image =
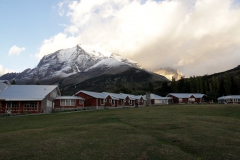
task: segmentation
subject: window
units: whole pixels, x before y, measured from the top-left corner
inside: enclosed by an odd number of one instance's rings
[[[18,110],[18,104],[19,103],[16,102],[12,103],[12,110],[16,110],[14,111]]]
[[[195,98],[189,98],[189,101],[195,101]]]
[[[112,100],[112,104],[115,104],[115,100]]]
[[[100,100],[102,105],[103,103],[104,105],[105,100],[106,99],[102,99]]]
[[[24,110],[29,110],[27,111],[32,110],[37,110],[37,103],[35,102],[26,102],[24,106]]]
[[[13,110],[18,110],[18,103],[16,102],[11,102],[13,103],[9,102],[7,104],[7,108]]]
[[[182,102],[182,98],[179,98],[179,102]]]
[[[62,106],[75,106],[75,100],[71,99],[61,99],[60,104]]]
[[[112,99],[109,99],[109,103],[112,103]]]
[[[155,104],[163,104],[163,100],[155,100]]]
[[[83,100],[79,100],[79,104],[82,105],[83,104]]]
[[[132,100],[129,100],[129,104],[132,104]]]
[[[0,103],[0,109],[2,112],[4,108],[1,102]]]

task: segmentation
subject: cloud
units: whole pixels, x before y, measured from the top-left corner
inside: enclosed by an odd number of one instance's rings
[[[42,45],[39,50],[39,53],[35,55],[39,58],[42,58],[43,56],[56,51],[60,49],[63,49],[72,47],[77,44],[76,38],[73,36],[69,37],[65,34],[64,33],[60,33],[54,36],[49,39],[46,39],[44,40]]]
[[[2,76],[4,74],[14,72],[13,70],[10,70],[2,67],[4,66],[0,65],[0,76]]]
[[[44,55],[66,47],[71,47],[77,44],[83,44],[95,46],[121,55],[139,62],[143,66],[151,70],[167,67],[178,68],[185,76],[196,75],[200,75],[222,71],[239,65],[238,59],[240,58],[240,5],[238,1],[228,0],[170,0],[157,1],[149,0],[116,0],[112,1],[108,0],[83,0],[79,1],[64,1],[64,3],[59,3],[59,8],[63,8],[65,4],[69,10],[65,10],[64,15],[68,17],[71,23],[67,25],[63,33],[60,33],[43,42],[38,57],[42,57]]]
[[[21,52],[26,50],[24,47],[20,48],[15,45],[11,47],[8,53],[8,56],[17,55],[19,55]]]
[[[171,68],[167,67],[165,68],[161,68],[157,70],[155,70],[155,73],[159,74],[164,76],[170,80],[172,80],[172,78],[175,78],[175,80],[178,80],[182,78],[183,77],[185,76],[181,73],[181,72],[176,69]]]

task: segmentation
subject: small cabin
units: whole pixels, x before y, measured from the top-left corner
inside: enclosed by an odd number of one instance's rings
[[[0,95],[0,114],[20,114],[41,113],[49,113],[52,111],[54,104],[54,98],[60,95],[60,91],[57,85],[9,85]]]
[[[227,95],[229,96],[224,96],[220,97],[216,100],[218,100],[218,103],[227,104],[240,104],[240,95]]]
[[[87,91],[82,90],[73,95],[76,96],[81,97],[85,99],[84,103],[84,107],[86,108],[101,109],[108,107],[118,107],[118,101],[119,99],[115,97],[105,93],[102,93]]]
[[[173,99],[173,103],[178,104],[183,104],[196,103],[200,103],[205,102],[205,98],[204,100],[205,95],[204,94],[196,93],[170,93],[166,96],[169,97],[171,97]]]
[[[170,97],[163,97],[152,93],[148,93],[143,97],[146,98],[148,102],[147,101],[148,105],[152,106],[153,105],[158,105],[171,104],[172,102],[172,98]]]

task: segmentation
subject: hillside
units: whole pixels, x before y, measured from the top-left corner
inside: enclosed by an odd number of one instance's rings
[[[107,74],[102,74],[98,76],[84,80],[85,81],[79,81],[78,82],[77,77],[69,77],[65,79],[62,80],[59,84],[62,89],[62,94],[67,95],[72,95],[78,91],[81,90],[85,90],[101,92],[105,91],[110,92],[120,93],[121,92],[126,93],[145,94],[148,90],[149,92],[149,83],[154,82],[166,82],[170,81],[163,76],[162,76],[155,74],[150,73],[140,69],[134,68],[129,68],[124,71],[120,72],[118,72],[115,74],[110,74],[115,71],[112,69]],[[81,76],[83,79],[83,75],[78,75]],[[73,83],[69,83],[73,81],[75,82]]]

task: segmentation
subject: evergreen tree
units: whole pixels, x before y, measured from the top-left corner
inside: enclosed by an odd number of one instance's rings
[[[189,82],[190,80],[190,92],[192,93],[196,93],[196,88],[197,90],[196,83],[196,78],[194,77],[190,77]]]
[[[200,93],[203,93],[204,88],[203,90],[204,86],[203,88],[203,80],[201,76],[198,77],[199,81],[198,79],[199,83],[199,89]]]
[[[12,85],[16,85],[16,80],[14,78],[11,83]]]
[[[171,88],[172,92],[177,93],[178,92],[177,88],[177,84],[175,79],[176,78],[172,77]]]
[[[229,95],[231,92],[231,81],[230,76],[226,73],[225,72],[224,79],[224,83],[225,95]]]
[[[207,80],[204,80],[204,92],[202,93],[207,94],[208,90],[209,91],[208,87],[208,83]]]
[[[216,100],[218,96],[219,88],[219,83],[218,78],[213,76],[212,79],[212,87],[211,85],[212,89],[212,95],[214,96],[214,100]]]
[[[236,77],[235,79],[232,75],[231,78],[231,86],[230,93],[234,95],[240,94],[239,93],[238,87],[239,89],[238,84],[238,83],[236,79]]]
[[[185,82],[184,77],[181,77],[180,81],[179,79],[178,82],[178,87],[177,88],[179,89],[176,89],[180,92],[184,92],[185,88]]]
[[[153,83],[151,82],[149,82],[149,84],[148,89],[150,93],[153,93],[154,91]]]
[[[171,90],[172,92],[170,85],[169,87],[168,82],[164,82],[162,85],[162,87],[159,93],[160,93],[161,96],[165,96],[169,93],[171,93]]]
[[[238,92],[237,94],[239,95],[240,93],[240,78],[237,79]]]
[[[190,93],[191,92],[190,83],[188,79],[186,78],[184,78],[184,93]]]
[[[198,77],[195,77],[195,86],[196,90],[195,88],[196,93],[199,93],[200,91],[200,86],[199,82]]]
[[[222,78],[219,83],[219,93],[218,91],[219,94],[217,95],[224,96],[225,95],[224,82],[224,80]]]

